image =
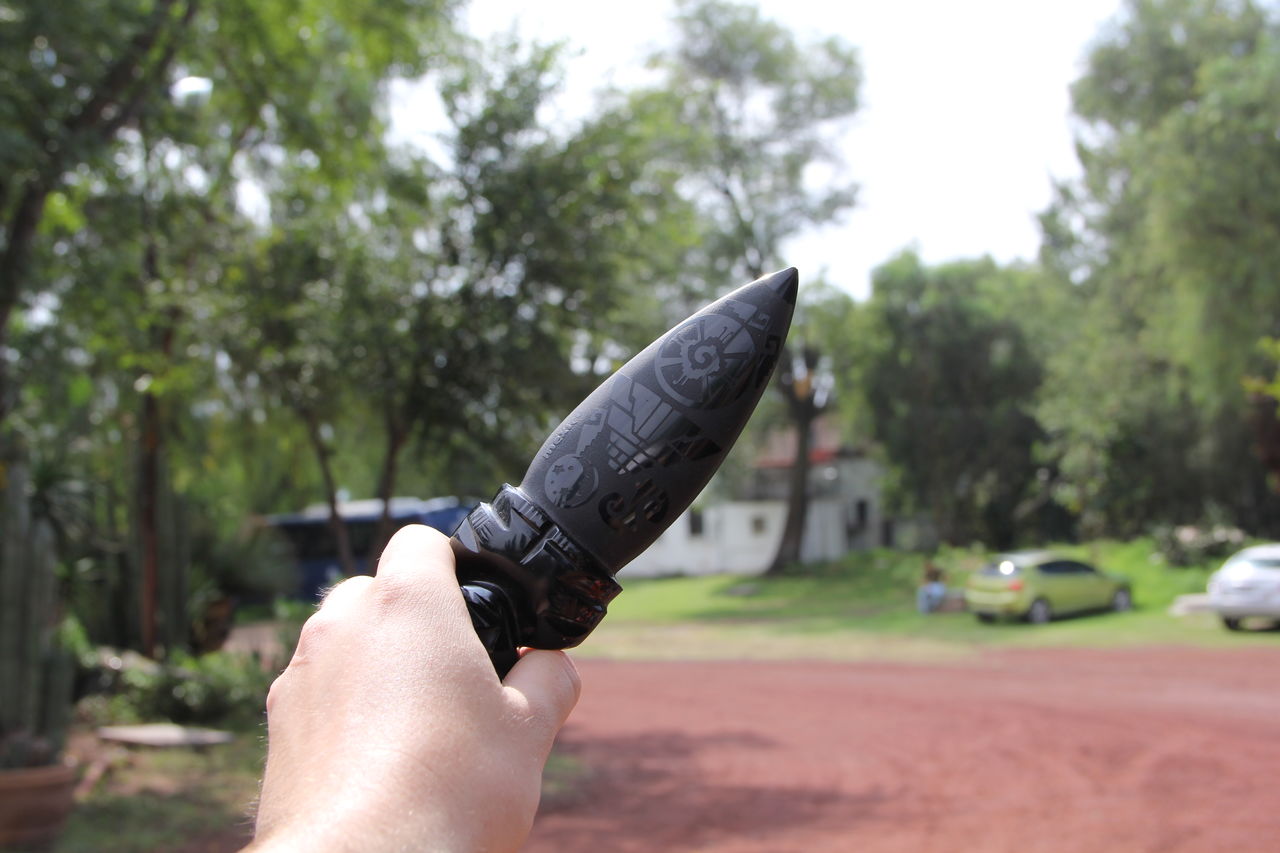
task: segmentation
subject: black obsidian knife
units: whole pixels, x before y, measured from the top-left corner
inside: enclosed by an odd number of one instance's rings
[[[518,647],[561,649],[577,646],[604,616],[609,602],[622,590],[613,576],[654,541],[698,495],[724,459],[758,403],[777,362],[791,322],[798,286],[797,270],[789,268],[746,284],[683,321],[642,351],[594,390],[545,441],[518,487],[504,484],[490,503],[482,503],[460,524],[451,541],[457,560],[457,573],[474,625],[501,677],[515,664]]]

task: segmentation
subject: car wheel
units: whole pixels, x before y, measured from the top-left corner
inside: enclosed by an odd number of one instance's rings
[[[1243,627],[1241,618],[1231,617],[1222,617],[1222,623],[1228,630],[1235,631],[1241,631]]]
[[[1118,612],[1122,612],[1130,610],[1132,606],[1132,600],[1130,591],[1126,589],[1120,589],[1115,592],[1111,601],[1111,610]]]
[[[976,617],[979,622],[986,624],[991,624],[996,621],[996,617],[994,614],[986,613],[975,613]]]
[[[1052,611],[1051,607],[1047,601],[1041,598],[1034,601],[1031,605],[1026,615],[1027,621],[1033,624],[1045,624],[1051,621],[1052,617]]]

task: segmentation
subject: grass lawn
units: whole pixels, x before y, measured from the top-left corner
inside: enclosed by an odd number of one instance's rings
[[[625,591],[611,604],[609,616],[575,655],[627,658],[787,658],[935,660],[964,658],[993,647],[1184,645],[1226,647],[1242,645],[1280,645],[1280,632],[1230,633],[1210,614],[1170,617],[1168,607],[1179,594],[1203,592],[1213,564],[1181,568],[1166,566],[1146,539],[1126,543],[1102,542],[1060,550],[1131,579],[1136,607],[1128,613],[1106,613],[1062,619],[1041,627],[1014,622],[985,625],[963,612],[922,615],[914,610],[914,589],[921,570],[920,556],[887,551],[852,554],[837,563],[810,569],[808,574],[773,578],[726,576],[631,580],[621,577]],[[968,573],[980,567],[988,557],[979,551],[945,550],[938,561],[951,587],[962,587]]]

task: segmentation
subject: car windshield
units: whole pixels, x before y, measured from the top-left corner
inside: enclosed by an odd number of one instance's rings
[[[981,571],[981,575],[1013,577],[1020,574],[1022,569],[1010,560],[999,560],[988,564]]]

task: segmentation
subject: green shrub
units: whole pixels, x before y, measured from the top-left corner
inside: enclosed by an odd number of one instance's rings
[[[81,713],[96,723],[128,723],[158,721],[240,728],[249,727],[261,721],[267,692],[275,673],[264,670],[258,661],[248,656],[216,651],[199,657],[179,654],[167,663],[156,663],[134,656],[108,657],[115,669],[115,677],[107,692],[82,702]]]

